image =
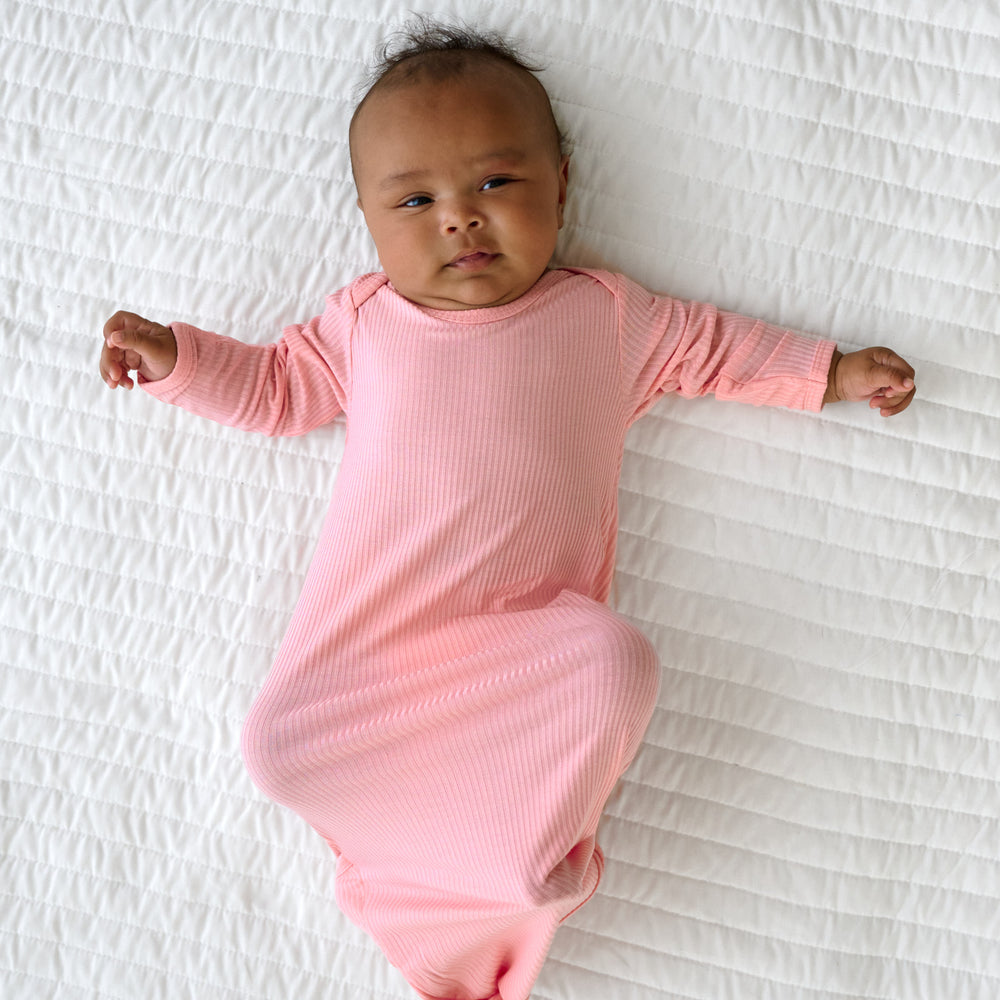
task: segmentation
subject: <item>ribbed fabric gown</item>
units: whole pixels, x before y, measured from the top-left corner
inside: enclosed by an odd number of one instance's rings
[[[342,910],[368,931],[423,998],[525,1000],[560,922],[594,892],[604,862],[594,839],[602,807],[639,745],[656,700],[659,664],[644,636],[605,605],[612,581],[617,523],[617,488],[627,427],[664,391],[813,409],[820,408],[833,346],[702,305],[652,295],[619,274],[566,269],[548,271],[526,295],[505,306],[457,312],[424,309],[402,298],[383,275],[366,275],[328,299],[324,313],[308,324],[286,328],[278,344],[256,347],[175,323],[179,362],[168,379],[143,386],[156,396],[230,425],[271,434],[301,434],[346,412],[347,443],[330,507],[302,593],[275,664],[245,724],[243,751],[252,778],[269,796],[299,812],[338,854],[337,893]]]

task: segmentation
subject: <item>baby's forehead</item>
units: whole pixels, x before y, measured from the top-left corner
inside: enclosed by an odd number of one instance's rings
[[[528,70],[488,54],[473,52],[449,53],[427,53],[404,61],[385,74],[369,91],[355,113],[356,121],[366,104],[377,100],[383,108],[392,112],[404,113],[406,104],[416,91],[427,95],[460,93],[469,89],[470,85],[490,90],[499,95],[516,95],[519,100],[539,111],[551,113],[548,95],[539,80]]]
[[[520,121],[526,135],[539,127],[551,132],[554,142],[558,145],[561,141],[547,92],[539,80],[528,70],[486,53],[464,52],[460,53],[432,53],[408,59],[385,74],[367,93],[355,112],[351,125],[351,143],[353,156],[358,125],[368,111],[376,108],[381,127],[385,127],[386,119],[411,115],[414,101],[433,103],[444,95],[468,97],[471,91],[488,91],[503,99],[517,102]]]

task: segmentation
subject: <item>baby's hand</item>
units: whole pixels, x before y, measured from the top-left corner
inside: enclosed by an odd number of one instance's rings
[[[133,370],[146,381],[157,381],[169,375],[175,366],[177,355],[176,341],[171,329],[131,313],[120,311],[108,320],[103,330],[105,340],[100,359],[100,372],[107,385],[112,389],[121,386],[127,389],[133,388],[134,382],[128,373]]]
[[[823,402],[868,400],[870,408],[879,409],[883,417],[895,415],[908,407],[915,393],[914,368],[888,348],[874,347],[844,355],[835,351],[831,364],[826,395]]]

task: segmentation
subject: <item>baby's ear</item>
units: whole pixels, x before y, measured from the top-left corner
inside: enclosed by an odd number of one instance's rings
[[[561,229],[564,219],[564,211],[567,199],[570,159],[569,155],[564,155],[560,161],[559,176],[560,182],[559,189],[558,212],[558,224]]]

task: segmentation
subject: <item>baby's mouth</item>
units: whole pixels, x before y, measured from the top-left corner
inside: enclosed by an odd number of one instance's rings
[[[451,261],[447,266],[458,270],[475,272],[482,270],[489,266],[500,255],[484,250],[478,249],[463,252]]]

